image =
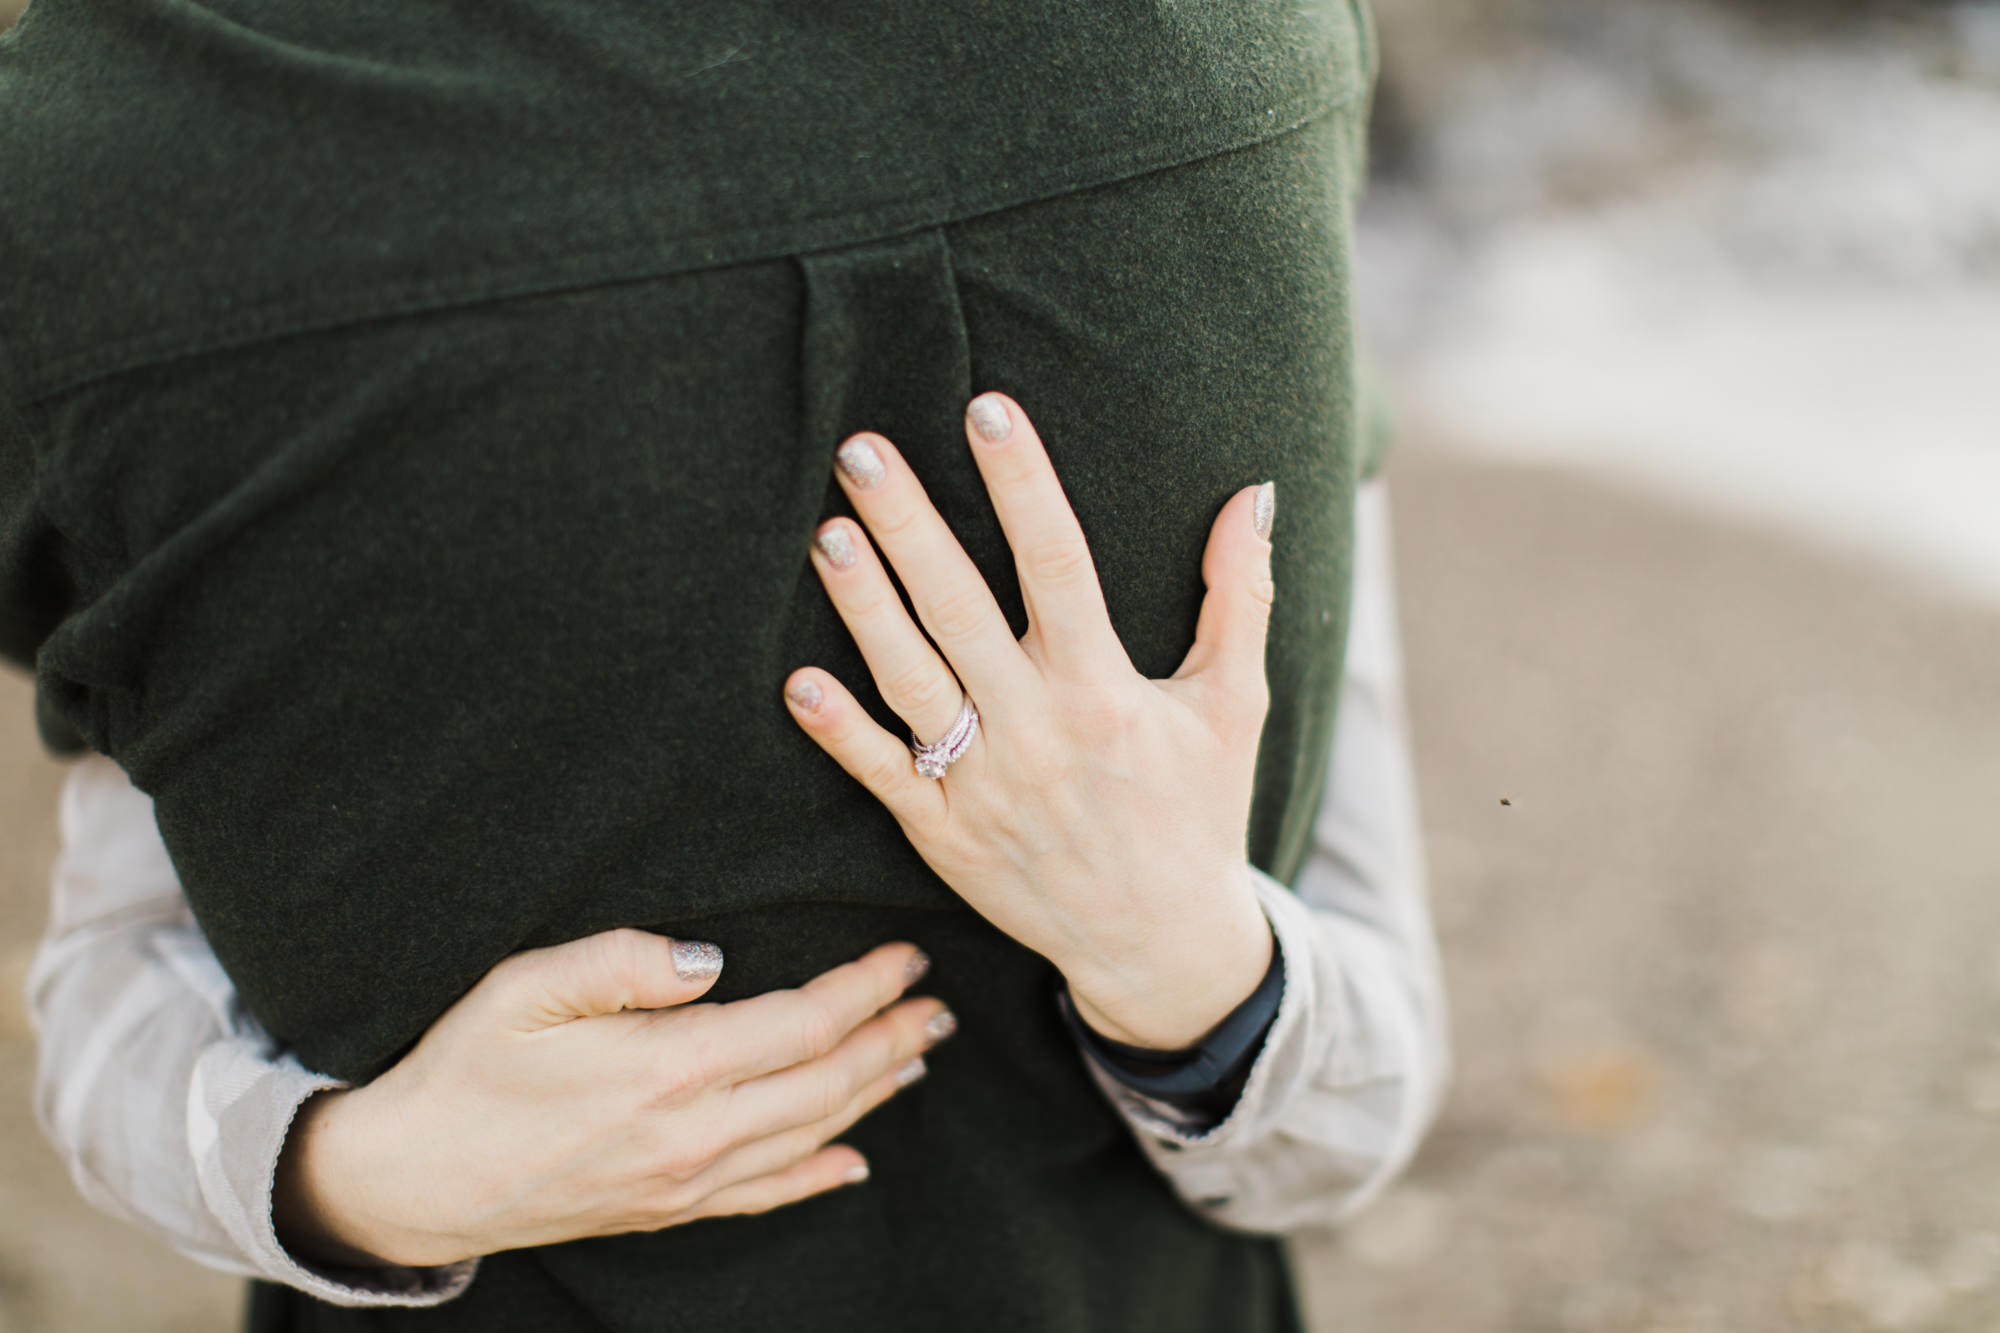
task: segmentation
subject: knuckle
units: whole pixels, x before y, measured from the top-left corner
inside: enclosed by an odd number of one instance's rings
[[[840,1131],[838,1127],[824,1120],[789,1131],[779,1137],[780,1159],[773,1169],[773,1173],[789,1170],[808,1158]]]
[[[664,1190],[686,1192],[691,1182],[705,1170],[719,1154],[712,1135],[696,1133],[683,1129],[661,1144],[652,1165],[652,1173],[661,1182]]]
[[[988,601],[984,588],[967,587],[949,588],[935,599],[929,609],[929,623],[939,637],[951,640],[963,640],[972,637],[984,622]]]
[[[881,755],[872,758],[863,765],[858,775],[864,786],[876,793],[892,792],[899,788],[914,772],[905,753],[885,750]]]
[[[814,1002],[804,1005],[795,1021],[795,1036],[797,1047],[806,1053],[806,1059],[817,1058],[831,1052],[839,1043],[845,1033],[845,1027],[834,1008],[823,1000],[815,998]]]
[[[862,590],[847,590],[843,599],[846,612],[857,621],[874,621],[884,618],[892,612],[901,610],[900,600],[892,606],[890,596],[883,591],[873,587]]]
[[[699,1206],[705,1196],[697,1189],[680,1180],[661,1182],[651,1193],[647,1201],[648,1209],[654,1216],[650,1221],[652,1226],[682,1220]]]
[[[702,1040],[674,1041],[653,1065],[650,1094],[655,1105],[662,1106],[680,1103],[698,1094],[718,1081],[718,1063],[708,1043]]]
[[[556,969],[551,975],[560,988],[573,994],[613,1000],[623,1008],[636,1008],[639,979],[646,974],[650,948],[658,939],[633,928],[620,928],[584,937],[557,947],[552,959]]]
[[[883,683],[884,694],[899,712],[928,712],[950,701],[946,682],[947,676],[936,662],[917,662],[894,672]]]
[[[862,770],[862,786],[871,791],[892,791],[902,780],[902,763],[887,756],[882,759],[872,759]]]
[[[808,1110],[813,1121],[823,1121],[838,1115],[852,1098],[849,1078],[843,1070],[831,1069],[816,1078],[812,1087]]]
[[[920,510],[915,504],[891,504],[883,507],[869,518],[868,526],[879,542],[888,543],[909,532],[920,519]]]
[[[869,720],[864,710],[854,707],[844,706],[839,709],[826,733],[825,744],[838,748],[852,745],[864,735]]]
[[[1054,540],[1037,545],[1026,553],[1022,560],[1023,570],[1031,582],[1053,588],[1074,586],[1084,581],[1094,573],[1094,566],[1087,547],[1079,542],[1067,540]]]
[[[547,960],[547,951],[538,950],[511,955],[495,965],[475,987],[474,991],[509,991],[534,982],[538,973],[545,978],[550,974],[543,970]]]
[[[896,952],[886,948],[878,948],[867,955],[836,967],[808,981],[801,991],[832,1012],[861,1014],[874,1012],[896,995],[901,974]],[[845,1023],[840,1036],[859,1022],[859,1018]]]
[[[624,978],[636,975],[643,966],[646,941],[643,933],[633,928],[618,928],[592,936],[591,962],[606,973],[615,977]]]

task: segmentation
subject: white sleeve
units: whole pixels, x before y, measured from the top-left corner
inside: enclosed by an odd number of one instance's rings
[[[62,850],[53,875],[50,925],[31,967],[27,990],[38,1033],[36,1115],[85,1197],[103,1210],[132,1221],[203,1265],[291,1286],[341,1305],[430,1306],[459,1295],[472,1280],[476,1260],[432,1269],[303,1267],[277,1241],[272,1216],[272,1186],[287,1130],[300,1105],[314,1093],[342,1085],[299,1064],[247,1014],[192,916],[158,830],[151,803],[108,758],[90,756],[73,767],[60,798]]]
[[[1428,905],[1403,691],[1385,485],[1364,484],[1357,499],[1353,596],[1347,652],[1326,790],[1296,892],[1258,872],[1257,891],[1283,957],[1281,1004],[1229,1118],[1202,1133],[1182,1128],[1173,1108],[1140,1095],[1089,1060],[1089,1072],[1131,1125],[1144,1151],[1182,1197],[1206,1219],[1234,1229],[1271,1234],[1343,1221],[1379,1194],[1405,1168],[1435,1116],[1449,1075],[1450,1050],[1438,956]]]

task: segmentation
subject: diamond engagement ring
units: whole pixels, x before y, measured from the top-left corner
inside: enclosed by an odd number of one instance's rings
[[[934,780],[942,779],[947,769],[966,753],[977,734],[979,726],[979,715],[969,696],[965,696],[957,716],[943,737],[934,743],[926,745],[913,732],[911,741],[915,770],[920,776]]]

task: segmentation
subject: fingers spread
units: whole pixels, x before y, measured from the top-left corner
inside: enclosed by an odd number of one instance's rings
[[[1026,701],[1033,669],[979,571],[958,542],[899,453],[883,437],[863,433],[847,440],[836,453],[836,472],[849,499],[907,591],[925,629],[983,709],[1005,709],[1011,701]]]
[[[795,671],[785,685],[785,700],[796,722],[853,777],[860,782],[908,828],[942,814],[944,799],[939,784],[917,774],[909,745],[883,729],[833,676],[814,667]]]
[[[1269,537],[1276,498],[1272,483],[1239,491],[1224,507],[1215,522],[1203,560],[1203,575],[1208,589],[1199,614],[1195,643],[1173,679],[1199,681],[1212,708],[1231,717],[1253,718],[1261,726],[1268,696],[1264,666],[1267,628],[1274,595]]]
[[[850,520],[836,519],[823,525],[814,542],[813,563],[834,605],[858,645],[884,699],[918,736],[932,742],[945,734],[957,716],[964,695],[958,681],[909,616],[900,597],[865,534]]]
[[[1037,432],[1020,407],[1003,394],[986,393],[973,400],[966,412],[967,436],[1013,554],[1023,593],[1049,664],[1056,670],[1074,675],[1130,670],[1129,660],[1112,629],[1088,544]]]

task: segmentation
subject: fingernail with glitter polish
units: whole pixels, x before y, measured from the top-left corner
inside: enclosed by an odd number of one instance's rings
[[[815,682],[807,678],[787,688],[786,695],[798,708],[807,713],[817,713],[823,701],[822,692]]]
[[[959,1027],[954,1015],[947,1009],[942,1009],[932,1016],[925,1024],[924,1033],[933,1046],[951,1036]]]
[[[673,965],[678,977],[685,982],[706,981],[720,974],[723,964],[723,954],[719,947],[709,942],[674,940],[670,948]]]
[[[896,1069],[895,1080],[897,1087],[906,1087],[922,1078],[927,1071],[927,1066],[921,1057],[915,1057]]]
[[[842,444],[836,452],[836,464],[841,473],[858,489],[865,490],[878,486],[886,478],[886,469],[880,455],[867,440],[857,437]]]
[[[867,1181],[870,1174],[869,1167],[864,1163],[858,1163],[847,1170],[842,1177],[846,1184],[858,1184]]]
[[[815,540],[815,546],[830,565],[837,569],[851,568],[856,559],[856,550],[845,526],[833,525],[821,531]]]
[[[1267,482],[1259,487],[1254,498],[1253,511],[1253,524],[1258,536],[1269,541],[1273,525],[1275,505],[1275,482]]]
[[[921,949],[917,949],[907,961],[905,969],[905,983],[906,987],[914,984],[927,974],[933,964],[930,956]]]
[[[968,415],[978,435],[988,443],[999,443],[1010,435],[1012,427],[1011,415],[1002,399],[995,395],[988,394],[976,398],[969,404]]]

